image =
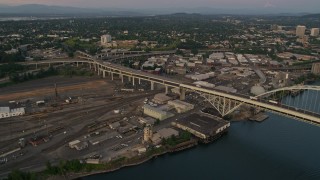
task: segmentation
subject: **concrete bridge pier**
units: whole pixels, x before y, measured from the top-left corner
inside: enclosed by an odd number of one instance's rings
[[[132,79],[132,85],[135,86],[135,80],[133,76]]]
[[[77,61],[77,67],[79,67],[79,63]]]
[[[107,77],[106,76],[106,72],[107,71],[103,70],[103,78]]]
[[[114,74],[115,73],[111,72],[111,80],[114,80]]]
[[[124,75],[122,74],[120,74],[120,77],[123,84],[124,82]]]
[[[138,82],[140,86],[141,83],[141,79],[139,77]]]
[[[180,100],[185,100],[185,96],[186,90],[184,88],[180,88]]]
[[[169,87],[167,86],[165,86],[165,94],[168,94],[169,92]]]
[[[154,90],[154,83],[155,82],[151,81],[151,90]]]

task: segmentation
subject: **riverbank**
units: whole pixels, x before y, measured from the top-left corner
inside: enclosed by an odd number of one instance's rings
[[[250,122],[251,121],[261,122],[267,119],[268,117],[269,119],[269,116],[263,113],[259,113],[255,115],[254,116],[249,118]]]
[[[152,150],[137,158],[137,157],[131,158],[133,159],[128,159],[128,161],[121,164],[116,167],[112,167],[112,168],[99,171],[97,171],[86,173],[71,173],[66,176],[69,179],[75,179],[79,180],[83,177],[85,177],[98,174],[108,173],[112,172],[128,167],[136,166],[158,157],[166,154],[175,153],[194,147],[198,145],[198,140],[194,139],[193,139],[186,142],[181,143],[173,147],[161,147],[160,152],[152,153]]]

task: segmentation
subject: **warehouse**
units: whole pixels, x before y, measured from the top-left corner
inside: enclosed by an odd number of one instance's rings
[[[202,114],[191,114],[190,116],[180,119],[175,122],[172,123],[172,125],[183,130],[185,130],[191,133],[195,136],[199,138],[204,142],[207,143],[212,141],[216,139],[226,132],[229,126],[230,126],[230,122],[224,120],[215,116],[213,116]]]
[[[0,119],[3,118],[7,118],[17,116],[24,115],[25,113],[25,109],[23,108],[17,108],[11,109],[8,107],[0,107]]]
[[[169,101],[168,104],[169,105],[174,107],[178,113],[183,113],[188,111],[194,109],[194,105],[192,104],[190,104],[186,102],[178,100],[172,100],[174,101]]]
[[[168,118],[174,116],[174,114],[167,112],[164,111],[158,108],[153,107],[149,105],[145,104],[144,107],[144,114],[152,117],[156,119],[163,120]]]
[[[154,125],[154,124],[156,121],[157,120],[151,117],[144,117],[146,118],[141,117],[137,118],[139,119],[139,123],[149,125]]]
[[[158,93],[160,94],[156,94],[153,99],[153,103],[154,102],[158,104],[164,104],[168,102],[170,100],[172,100],[172,98],[163,93]]]
[[[157,145],[161,143],[162,139],[167,139],[173,136],[178,136],[179,134],[179,132],[171,128],[164,128],[162,129],[161,129],[156,133],[153,134],[151,140],[154,145]]]

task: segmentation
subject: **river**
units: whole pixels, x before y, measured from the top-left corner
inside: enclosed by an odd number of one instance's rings
[[[134,167],[125,168],[115,172],[103,174],[93,175],[81,179],[88,180],[117,179],[138,179],[145,180],[182,179],[186,180],[201,179],[270,179],[292,180],[293,179],[304,180],[309,179],[320,180],[320,127],[312,125],[278,115],[269,113],[269,119],[261,123],[245,121],[232,123],[228,134],[211,144],[205,145],[200,145],[194,148],[173,154],[168,154]],[[320,96],[316,103],[320,106]],[[306,96],[304,93],[299,96]]]

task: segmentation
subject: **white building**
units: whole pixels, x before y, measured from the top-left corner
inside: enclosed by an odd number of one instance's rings
[[[211,53],[213,54],[209,55],[209,59],[215,59],[213,60],[223,59],[225,57],[224,53]]]
[[[164,111],[159,108],[156,108],[146,104],[145,106],[144,104],[144,114],[152,117],[156,119],[163,120],[168,118],[174,116],[174,114]]]
[[[0,120],[2,118],[6,118],[10,117],[10,108],[8,107],[0,107]]]
[[[311,31],[311,36],[317,37],[318,35],[319,37],[319,28],[312,28]]]
[[[107,34],[106,35],[102,35],[101,38],[101,44],[104,45],[111,42],[112,40],[112,39],[111,35]]]
[[[296,28],[296,36],[300,37],[304,37],[306,28],[306,26],[304,26],[298,25]]]
[[[216,86],[213,84],[209,83],[205,81],[197,81],[192,84],[194,84],[201,87],[204,86],[202,87],[213,88]]]
[[[179,113],[187,112],[188,111],[194,109],[194,105],[192,104],[190,104],[186,102],[178,100],[174,100],[172,101],[168,101],[168,105],[173,106],[177,111]]]
[[[0,119],[5,118],[11,117],[24,115],[25,113],[25,109],[23,108],[19,108],[11,109],[8,107],[0,107]]]

